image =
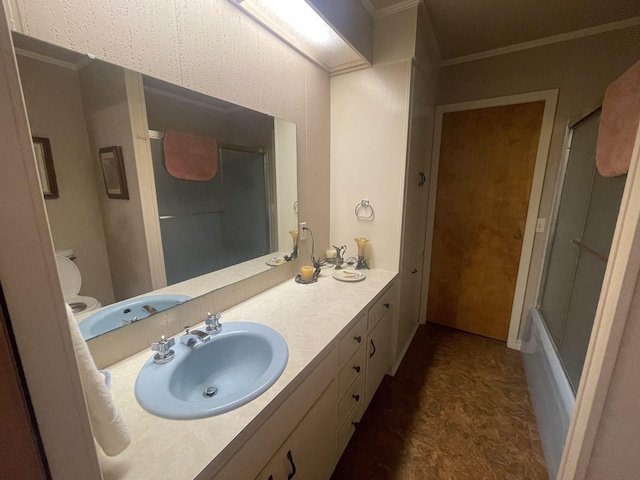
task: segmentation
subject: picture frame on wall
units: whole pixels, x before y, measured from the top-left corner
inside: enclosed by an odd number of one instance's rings
[[[59,198],[59,194],[53,161],[50,139],[43,137],[32,137],[33,146],[36,160],[41,187],[45,199],[52,199]]]
[[[114,199],[124,199],[128,200],[129,196],[121,146],[115,146],[100,148],[99,153],[100,161],[106,192],[108,197]]]

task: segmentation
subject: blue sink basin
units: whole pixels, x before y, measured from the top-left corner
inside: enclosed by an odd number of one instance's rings
[[[214,335],[206,342],[191,348],[177,341],[173,347],[175,358],[166,364],[156,364],[151,357],[141,369],[135,384],[135,393],[138,403],[148,412],[161,417],[173,419],[196,419],[222,414],[246,404],[267,390],[282,375],[288,359],[288,350],[286,342],[278,332],[264,325],[250,322],[231,322],[223,324],[223,331]]]
[[[162,295],[150,295],[134,299],[126,300],[112,304],[89,316],[79,323],[79,327],[83,336],[86,340],[142,319],[147,317],[152,314],[172,307],[192,299],[190,296],[178,294],[164,294]]]

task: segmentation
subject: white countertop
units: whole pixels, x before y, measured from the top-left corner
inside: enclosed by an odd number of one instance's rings
[[[221,415],[197,420],[168,420],[149,414],[138,405],[134,395],[134,383],[140,368],[153,353],[148,349],[111,366],[111,391],[115,402],[131,432],[131,445],[121,454],[110,459],[98,451],[104,480],[121,479],[166,478],[191,480],[211,463],[220,463],[228,458],[228,452],[238,449],[240,440],[234,441],[243,430],[255,428],[251,423],[261,412],[333,342],[349,324],[395,277],[396,273],[378,269],[365,270],[367,277],[364,281],[353,283],[340,282],[332,278],[330,269],[323,272],[317,284],[299,285],[292,279],[223,312],[222,322],[249,321],[266,324],[278,331],[288,343],[289,359],[284,372],[274,385],[256,399],[237,409]]]

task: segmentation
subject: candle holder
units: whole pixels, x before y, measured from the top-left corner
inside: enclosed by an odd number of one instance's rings
[[[367,262],[365,258],[365,250],[366,246],[369,241],[367,238],[362,237],[358,237],[354,239],[357,245],[358,250],[357,263],[355,268],[356,270],[363,269],[370,269]]]
[[[284,258],[286,261],[290,261],[298,257],[298,232],[297,230],[293,230],[288,232],[292,235],[293,243],[293,250],[291,254],[292,255],[285,255]]]
[[[320,266],[321,264],[320,260],[316,261],[314,259],[314,271],[312,275],[311,279],[307,280],[303,279],[301,274],[297,274],[295,278],[296,283],[303,284],[311,284],[317,282],[320,274],[321,270]]]

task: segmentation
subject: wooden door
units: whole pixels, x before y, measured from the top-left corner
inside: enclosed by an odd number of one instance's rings
[[[427,320],[504,341],[507,337],[529,200],[544,109],[544,102],[529,103],[447,113],[443,115],[427,313]]]
[[[17,362],[15,349],[9,332],[8,319],[4,318],[6,306],[0,289],[0,380],[3,386],[3,390],[0,396],[0,424],[4,430],[0,438],[0,478],[20,478],[37,480],[48,478],[35,425],[25,397],[25,390]]]

